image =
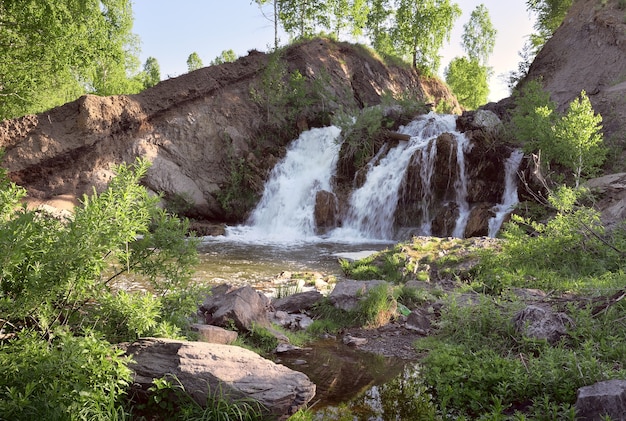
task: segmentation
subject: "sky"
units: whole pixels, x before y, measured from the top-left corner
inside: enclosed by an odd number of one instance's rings
[[[206,66],[225,50],[232,50],[239,56],[246,56],[249,50],[270,51],[274,43],[273,23],[264,17],[259,7],[250,0],[146,0],[133,0],[134,25],[133,31],[141,40],[140,60],[143,64],[148,57],[155,57],[159,63],[162,79],[178,76],[187,72],[187,59],[191,53],[196,52]],[[502,76],[515,69],[520,59],[519,54],[527,38],[532,32],[533,21],[526,9],[525,0],[455,0],[464,13],[456,22],[449,43],[445,43],[440,53],[443,57],[440,75],[453,57],[465,55],[460,44],[464,26],[476,6],[483,4],[487,7],[493,24],[497,31],[496,44],[489,63],[493,70],[491,79],[489,100],[496,101],[510,95]],[[289,39],[283,33],[280,45],[285,45]]]

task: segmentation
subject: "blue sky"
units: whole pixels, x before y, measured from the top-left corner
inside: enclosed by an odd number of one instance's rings
[[[223,51],[231,49],[239,56],[246,55],[249,50],[268,51],[273,45],[273,24],[264,17],[256,4],[251,4],[251,0],[179,0],[175,2],[168,0],[133,0],[134,23],[133,32],[141,38],[141,60],[143,64],[150,55],[159,61],[162,78],[174,77],[187,72],[186,60],[191,52],[197,52],[206,66]],[[526,0],[455,0],[463,10],[463,14],[457,21],[449,44],[445,44],[442,50],[442,70],[453,57],[463,55],[461,44],[462,27],[468,20],[473,9],[482,2],[487,8],[498,35],[493,55],[490,61],[494,74],[490,82],[491,89],[490,100],[497,100],[508,96],[508,89],[499,76],[517,68],[519,53],[527,37],[532,31],[532,20],[525,8]],[[287,40],[284,35],[281,44],[285,44]]]

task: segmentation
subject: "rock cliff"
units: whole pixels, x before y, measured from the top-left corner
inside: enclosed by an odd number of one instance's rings
[[[595,110],[603,116],[603,128],[606,143],[613,148],[616,156],[609,161],[609,171],[623,171],[626,122],[626,11],[620,0],[610,0],[599,2],[595,0],[580,0],[574,2],[562,24],[544,46],[531,65],[527,79],[541,79],[545,89],[549,92],[561,111],[580,94],[581,90],[585,90]]]
[[[382,97],[388,94],[406,94],[426,102],[445,100],[458,109],[458,104],[445,86],[435,79],[424,78],[411,68],[386,65],[362,47],[320,39],[316,39],[286,48],[278,62],[273,56],[254,51],[234,62],[205,68],[165,81],[137,95],[104,97],[87,96],[44,113],[0,122],[0,146],[6,153],[3,163],[13,181],[27,188],[31,200],[69,206],[86,193],[103,188],[112,176],[112,165],[143,157],[153,163],[144,183],[152,191],[164,194],[169,203],[182,208],[188,216],[215,221],[239,221],[257,200],[268,171],[283,154],[285,145],[306,127],[328,124],[330,115],[338,110],[357,109],[381,103]]]

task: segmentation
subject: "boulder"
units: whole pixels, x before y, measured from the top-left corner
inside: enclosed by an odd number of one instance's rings
[[[404,326],[406,329],[414,331],[422,335],[427,335],[431,328],[431,323],[430,319],[433,315],[429,315],[427,311],[420,309],[416,309],[411,312],[408,316]]]
[[[555,313],[549,308],[536,305],[530,305],[517,313],[514,318],[514,324],[517,331],[530,338],[537,339],[544,339],[553,344],[559,341],[563,336],[567,334],[567,327],[574,325],[573,320],[563,313]]]
[[[483,109],[480,109],[475,112],[473,121],[473,125],[479,129],[488,130],[494,130],[503,125],[499,117],[492,111]]]
[[[314,213],[314,217],[316,228],[318,233],[322,234],[329,230],[337,226],[338,201],[336,196],[334,193],[324,190],[316,192]]]
[[[612,227],[623,222],[626,218],[626,173],[616,173],[588,180],[584,185],[600,196],[596,203],[596,207],[601,213],[601,218],[606,227]]]
[[[305,314],[298,313],[294,314],[288,313],[284,311],[277,311],[271,314],[272,322],[284,328],[295,330],[304,330],[308,328],[313,322],[312,318]]]
[[[597,421],[604,420],[608,415],[612,421],[626,421],[626,380],[608,380],[578,389],[575,407],[576,411],[576,419],[582,421]]]
[[[284,311],[290,313],[302,312],[310,309],[324,297],[319,291],[313,290],[287,296],[279,299],[274,300],[272,304],[274,308],[279,311]]]
[[[199,334],[199,340],[205,342],[219,344],[231,344],[237,340],[238,334],[237,332],[231,330],[227,330],[217,326],[202,324],[194,324],[190,327]]]
[[[367,293],[371,289],[380,285],[388,285],[387,281],[379,280],[363,281],[348,280],[337,283],[335,287],[329,296],[329,300],[335,307],[346,311],[350,311],[355,309],[358,303]]]
[[[227,285],[222,285],[212,289],[212,295],[206,298],[198,311],[204,316],[206,323],[227,328],[232,322],[238,330],[250,331],[254,325],[265,327],[269,327],[268,311],[270,310],[270,299],[263,294],[248,286],[235,289]]]
[[[146,392],[156,378],[172,377],[178,380],[189,395],[203,407],[215,393],[220,393],[223,398],[234,400],[248,398],[258,401],[272,417],[284,420],[308,403],[315,394],[316,387],[305,374],[295,371],[266,359],[244,348],[226,345],[153,338],[143,338],[129,345],[126,353],[134,359],[130,366],[134,373],[133,384],[140,396]]]

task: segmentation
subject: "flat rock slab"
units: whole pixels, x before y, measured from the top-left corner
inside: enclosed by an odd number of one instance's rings
[[[175,376],[189,394],[201,405],[205,406],[210,395],[219,391],[224,397],[234,400],[241,398],[251,398],[262,404],[272,416],[284,420],[309,402],[315,395],[316,387],[306,375],[266,359],[249,350],[235,346],[154,338],[143,338],[129,345],[126,352],[135,360],[129,367],[134,371],[134,382],[145,391],[152,385],[153,379],[168,376]]]

